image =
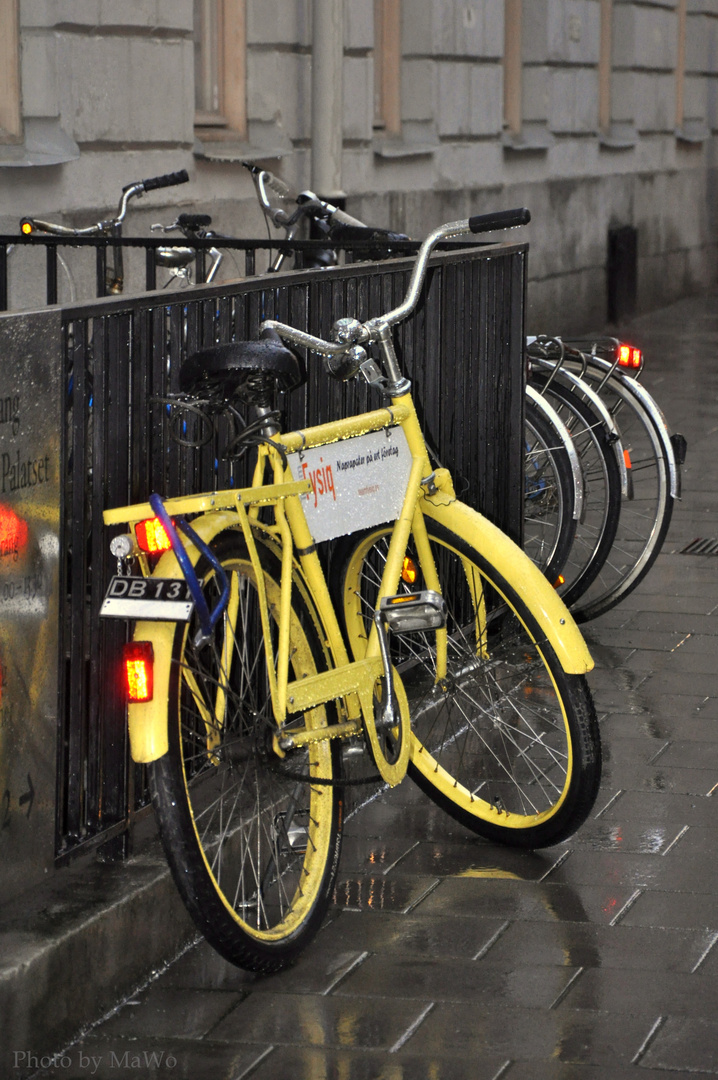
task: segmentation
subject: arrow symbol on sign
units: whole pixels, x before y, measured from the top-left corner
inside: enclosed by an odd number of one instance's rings
[[[28,803],[27,817],[29,818],[34,799],[35,792],[30,775],[28,772],[27,777],[29,788],[27,792],[19,797],[19,805],[22,806]]]

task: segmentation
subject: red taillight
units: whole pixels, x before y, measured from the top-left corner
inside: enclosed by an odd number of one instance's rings
[[[123,645],[123,657],[127,696],[129,703],[138,703],[151,701],[153,697],[153,662],[154,658],[152,643],[144,641],[134,641]]]
[[[15,561],[25,549],[28,539],[28,526],[26,521],[18,516],[12,508],[0,503],[0,557],[12,556]]]
[[[138,522],[135,529],[137,542],[141,550],[150,554],[158,554],[171,549],[171,541],[162,523],[158,517]]]
[[[618,362],[620,366],[633,369],[640,369],[642,365],[642,354],[640,349],[626,344],[620,344],[618,352]]]

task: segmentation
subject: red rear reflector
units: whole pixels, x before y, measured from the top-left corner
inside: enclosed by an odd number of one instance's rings
[[[28,539],[28,526],[26,521],[17,515],[11,507],[0,503],[0,557],[11,557],[15,562],[26,548]]]
[[[133,703],[138,703],[151,701],[153,697],[153,648],[151,642],[141,641],[134,641],[123,645],[123,658],[128,702]]]
[[[640,368],[642,364],[642,354],[640,349],[624,344],[620,344],[619,351],[618,362],[620,366],[636,369]]]
[[[417,566],[411,557],[405,555],[403,562],[401,576],[403,581],[409,584],[413,584],[416,582],[418,574]]]
[[[138,544],[141,550],[147,553],[154,554],[160,553],[171,549],[171,541],[161,521],[157,518],[152,518],[137,523],[135,531]]]

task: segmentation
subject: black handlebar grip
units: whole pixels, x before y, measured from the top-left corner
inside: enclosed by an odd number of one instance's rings
[[[178,215],[177,221],[180,226],[192,228],[208,227],[212,222],[211,216],[207,214],[200,214],[182,213]]]
[[[337,242],[348,241],[404,241],[410,239],[407,235],[376,227],[349,225],[339,221],[331,227],[329,236],[332,240]]]
[[[189,177],[186,170],[179,170],[181,171],[147,179],[141,182],[145,191],[182,184],[189,181]]]
[[[472,233],[488,232],[517,227],[528,224],[531,219],[530,211],[524,207],[516,209],[474,216],[469,219],[469,228]]]

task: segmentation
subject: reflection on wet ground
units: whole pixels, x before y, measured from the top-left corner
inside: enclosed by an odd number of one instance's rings
[[[331,915],[313,945],[292,970],[264,979],[229,967],[202,943],[195,946],[66,1053],[65,1064],[46,1075],[105,1080],[123,1075],[200,1080],[515,1080],[615,1080],[718,1073],[718,862],[714,856],[718,806],[718,562],[709,556],[682,556],[679,549],[696,537],[718,537],[718,487],[713,455],[718,429],[718,366],[705,360],[718,346],[718,296],[689,301],[635,324],[633,337],[648,357],[644,382],[657,395],[672,426],[689,438],[683,501],[676,509],[662,556],[644,584],[619,607],[585,628],[598,667],[591,678],[606,750],[603,786],[593,815],[576,836],[556,847],[532,854],[479,842],[425,799],[410,783],[380,794],[348,817],[340,876]]]

